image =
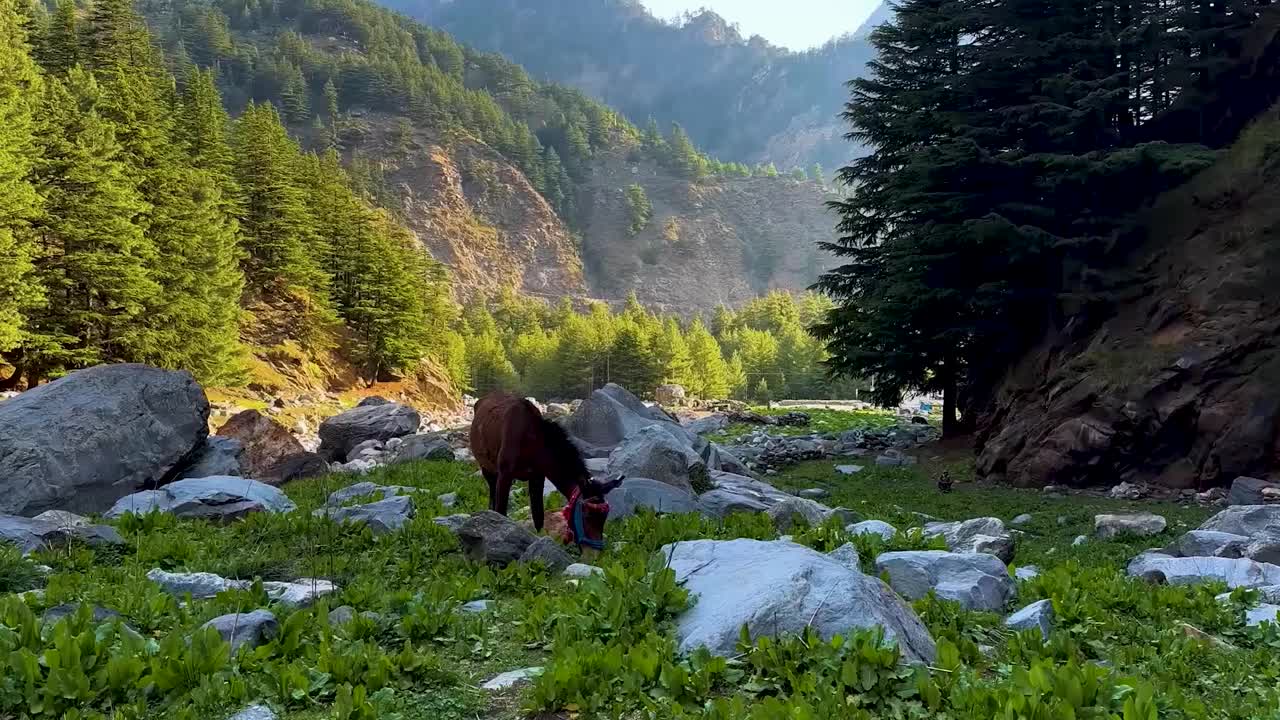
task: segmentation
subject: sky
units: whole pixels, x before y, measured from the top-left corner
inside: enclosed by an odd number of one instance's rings
[[[643,4],[658,18],[669,19],[686,11],[693,11],[705,6],[732,22],[738,23],[744,36],[761,35],[772,43],[794,50],[802,50],[820,45],[831,38],[856,29],[872,12],[880,0],[642,0]]]

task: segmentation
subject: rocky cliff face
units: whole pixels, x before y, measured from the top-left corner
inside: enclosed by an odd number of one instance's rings
[[[713,308],[719,304],[736,305],[771,289],[799,290],[808,287],[831,262],[815,243],[832,238],[835,219],[825,211],[826,193],[814,182],[775,178],[725,179],[693,184],[647,162],[631,162],[621,155],[599,158],[594,175],[580,202],[584,216],[584,254],[590,286],[596,296],[620,300],[633,290],[642,303],[679,312]],[[624,189],[635,183],[644,188],[653,208],[652,221],[635,237],[628,233],[629,211]]]
[[[490,147],[465,138],[445,142],[420,134],[404,148],[382,148],[382,167],[390,204],[435,258],[450,268],[459,298],[489,295],[504,287],[540,297],[582,296],[586,294],[581,262],[574,239],[552,209],[518,169]]]
[[[1280,124],[1280,111],[1274,108],[1246,133],[1220,163],[1167,197],[1149,214],[1149,241],[1126,268],[1133,280],[1123,290],[1128,297],[1110,317],[1094,322],[1082,312],[1066,322],[1007,374],[980,418],[978,471],[989,478],[1006,478],[1017,486],[1111,484],[1121,481],[1151,481],[1176,488],[1220,486],[1240,475],[1277,476],[1280,469],[1280,293]]]

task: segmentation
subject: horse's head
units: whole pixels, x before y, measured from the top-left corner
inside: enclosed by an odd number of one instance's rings
[[[579,545],[601,550],[604,545],[604,527],[610,511],[610,507],[606,499],[608,494],[622,484],[624,477],[619,477],[611,481],[602,483],[594,479],[590,479],[582,485],[576,506],[570,508],[571,531],[575,542]]]

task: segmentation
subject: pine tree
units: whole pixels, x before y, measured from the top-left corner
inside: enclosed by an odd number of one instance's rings
[[[81,44],[74,0],[59,0],[39,43],[37,56],[46,71],[52,74],[64,74],[81,61]]]
[[[701,179],[707,174],[705,159],[701,157],[683,128],[678,124],[673,124],[669,145],[670,164],[685,177],[691,179]]]
[[[635,318],[624,314],[618,321],[613,346],[610,351],[610,380],[638,394],[646,394],[652,391],[659,383],[658,371],[655,354],[650,344],[651,339],[646,330]]]
[[[338,125],[340,116],[339,97],[332,75],[326,82],[323,88],[323,95],[325,102],[325,109],[328,120],[328,138],[329,147],[335,149],[340,146]]]
[[[287,62],[283,65],[282,72],[281,102],[283,114],[286,121],[292,124],[302,124],[307,122],[311,117],[308,87],[301,69],[295,64]]]
[[[29,180],[38,158],[34,134],[36,103],[42,92],[42,79],[29,53],[24,23],[16,0],[0,0],[0,354],[20,347],[26,335],[26,313],[41,303],[45,292],[34,274],[33,258],[37,249],[29,225],[40,213],[40,199]]]
[[[826,171],[820,163],[815,163],[811,168],[809,172],[809,177],[817,184],[824,187],[826,186]]]
[[[116,138],[114,125],[95,110],[103,94],[90,72],[74,68],[65,80],[51,79],[46,82],[40,132],[41,159],[36,171],[36,186],[44,201],[44,213],[34,226],[42,250],[36,260],[37,274],[47,293],[47,303],[29,316],[28,371],[37,380],[46,372],[107,361],[133,359],[145,341],[138,319],[161,290],[147,275],[146,267],[155,260],[155,251],[135,220],[146,211]]]
[[[637,184],[632,184],[624,191],[627,204],[629,221],[628,232],[633,237],[639,234],[649,225],[653,212],[652,206],[643,187]]]
[[[660,382],[687,386],[692,384],[692,361],[688,345],[675,319],[669,316],[662,324],[660,333],[651,341],[659,373]]]
[[[717,399],[729,397],[730,389],[730,372],[719,345],[700,319],[696,317],[685,334],[690,360],[690,385],[685,388],[692,396],[707,399]]]

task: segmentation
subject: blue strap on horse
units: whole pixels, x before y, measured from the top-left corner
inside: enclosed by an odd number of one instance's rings
[[[588,537],[585,526],[583,507],[579,490],[575,489],[566,509],[570,526],[574,535],[574,542],[580,546],[585,546],[602,551],[606,548],[603,538],[599,540]],[[603,510],[607,515],[609,508],[607,503],[603,503]]]

